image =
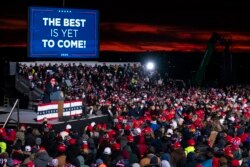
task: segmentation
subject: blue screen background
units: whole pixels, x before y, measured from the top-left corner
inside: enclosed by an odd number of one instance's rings
[[[99,14],[97,10],[74,9],[64,8],[59,8],[37,7],[30,7],[29,10],[29,57],[34,58],[97,58],[99,55]],[[58,40],[74,40],[72,41],[79,40],[84,41],[84,48],[75,48],[77,47],[69,48],[64,47],[60,48],[57,44]],[[65,19],[85,19],[84,27],[74,27],[64,26],[63,21]],[[43,18],[61,18],[60,26],[50,25],[45,26],[44,23]],[[42,39],[53,40],[55,45],[52,47],[44,46]],[[69,35],[67,33],[63,34],[62,32],[67,32],[70,31],[74,33]],[[51,35],[52,31],[57,31],[56,37],[55,34]]]

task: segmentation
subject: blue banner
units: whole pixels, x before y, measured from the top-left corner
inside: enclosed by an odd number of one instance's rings
[[[99,12],[96,10],[72,9],[66,8],[58,8],[36,7],[29,7],[29,56],[35,58],[97,58],[99,54]]]

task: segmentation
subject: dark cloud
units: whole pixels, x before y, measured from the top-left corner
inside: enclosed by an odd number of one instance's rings
[[[185,52],[198,51],[204,51],[208,40],[213,32],[217,32],[221,34],[225,34],[231,38],[233,42],[231,47],[234,52],[250,52],[250,34],[249,32],[250,26],[249,22],[250,16],[249,6],[247,1],[227,1],[223,0],[217,1],[209,0],[200,1],[194,0],[184,1],[180,0],[172,1],[157,0],[153,1],[136,1],[128,0],[124,1],[110,0],[103,1],[93,0],[89,1],[75,0],[64,0],[65,6],[71,8],[96,9],[100,10],[100,51],[107,51],[138,52],[147,51],[181,51]],[[28,6],[41,6],[62,7],[63,0],[37,0],[17,1],[11,0],[1,5],[0,16],[0,28],[1,32],[0,47],[27,47]]]

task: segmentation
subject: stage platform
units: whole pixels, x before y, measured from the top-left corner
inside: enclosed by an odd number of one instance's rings
[[[87,117],[82,117],[70,118],[70,117],[63,119],[65,121],[61,121],[58,119],[54,119],[48,120],[48,123],[52,125],[55,130],[58,131],[64,130],[67,124],[71,125],[73,129],[80,131],[82,131],[84,127],[92,122],[99,123],[108,123],[108,116],[106,115],[87,115]],[[36,121],[37,113],[33,110],[23,109],[19,109],[19,124],[23,124],[27,126],[30,126],[38,128],[41,127],[42,123],[40,120],[40,122]],[[0,107],[0,126],[2,127],[9,114],[12,108]],[[17,124],[18,117],[18,113],[16,108],[10,117],[9,121],[6,127],[10,127],[14,128]]]

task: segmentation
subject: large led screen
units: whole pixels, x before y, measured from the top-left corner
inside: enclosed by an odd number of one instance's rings
[[[97,10],[76,9],[64,8],[35,7],[29,7],[29,17],[28,21],[29,27],[28,39],[29,45],[28,49],[29,57],[34,58],[97,58],[99,55],[99,14]]]

